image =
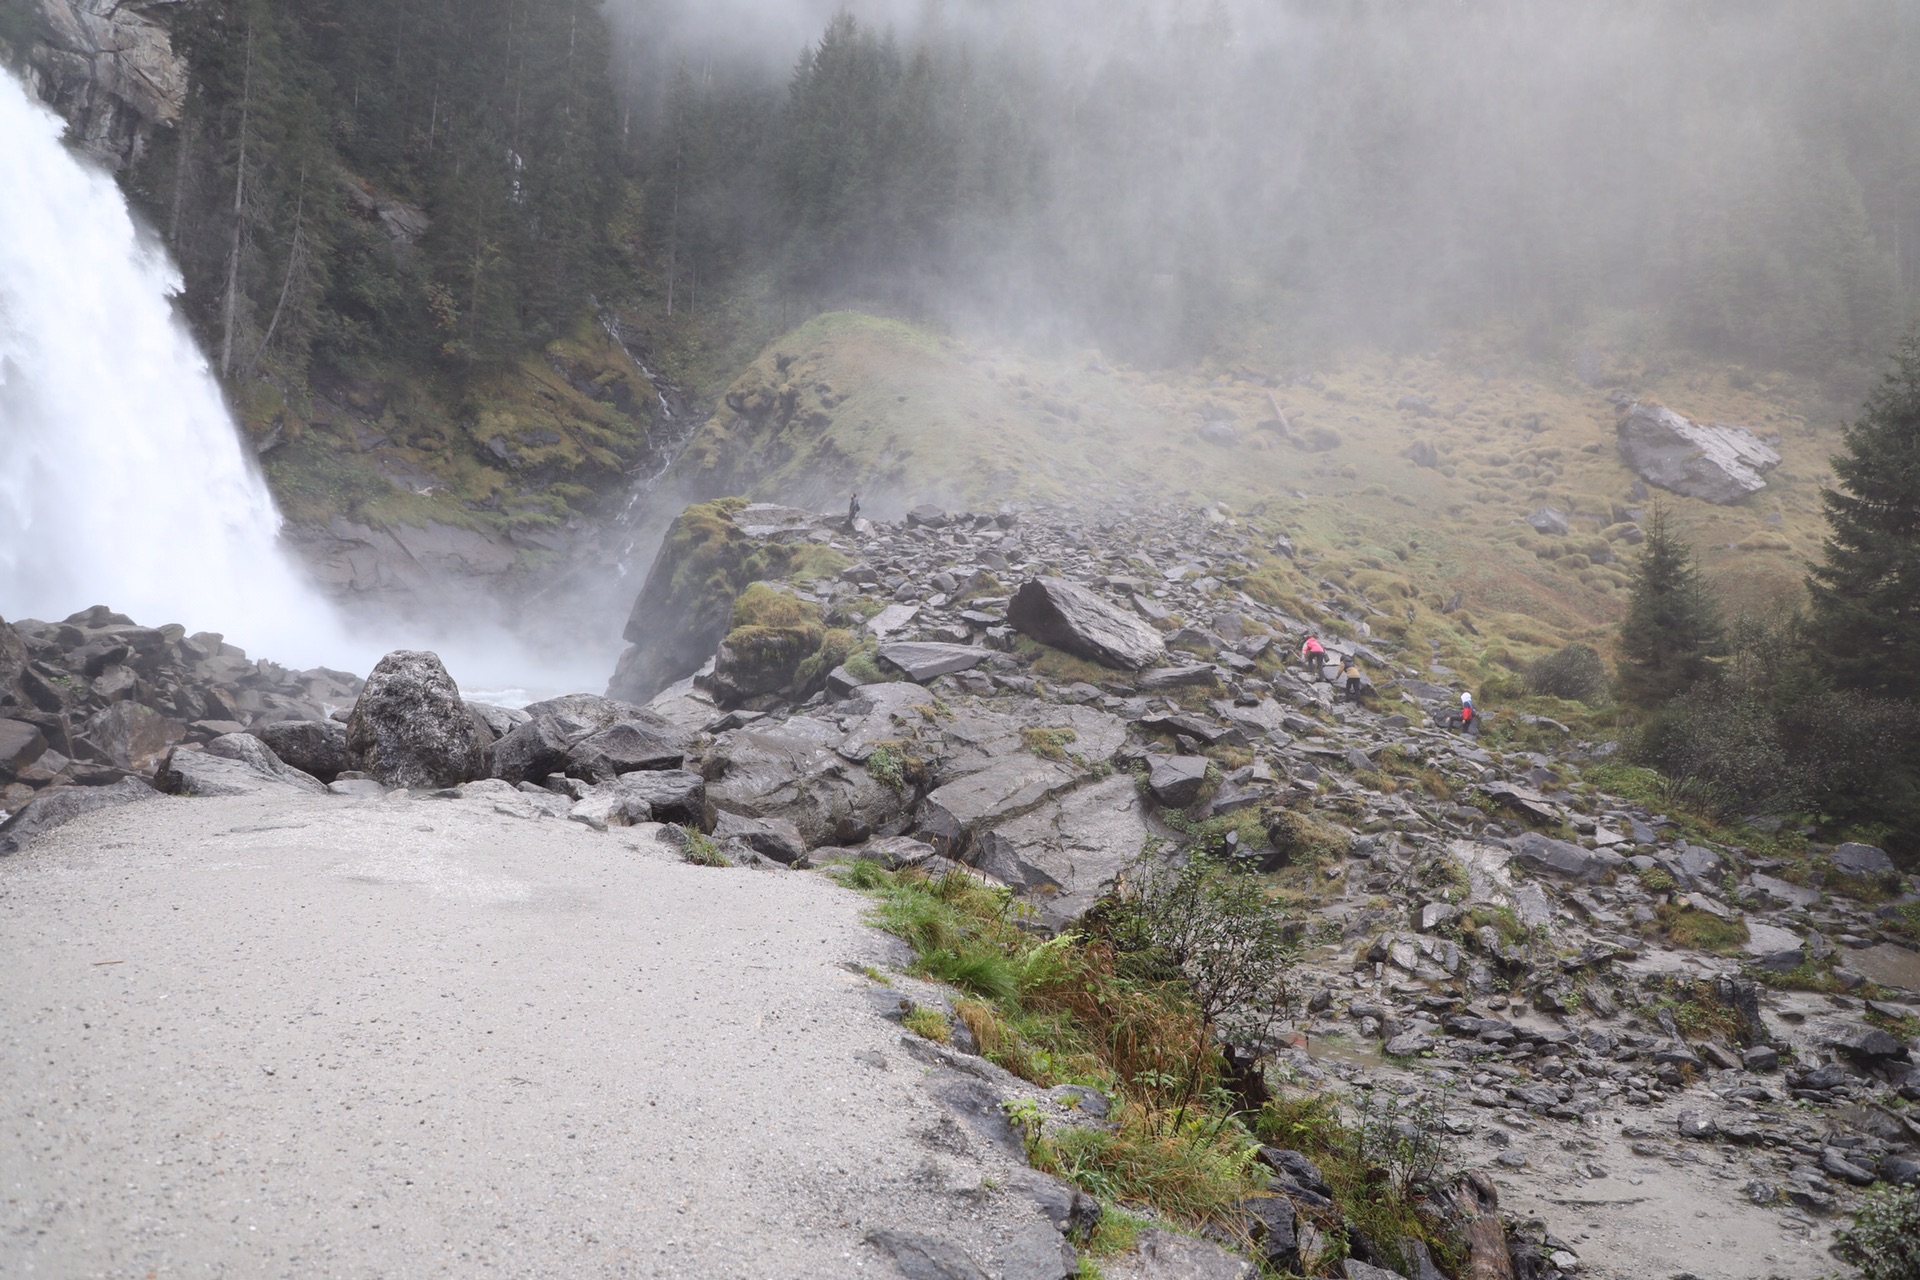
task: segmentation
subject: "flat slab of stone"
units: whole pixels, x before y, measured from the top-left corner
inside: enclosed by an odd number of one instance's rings
[[[1881,944],[1846,953],[1844,961],[1847,967],[1882,985],[1920,994],[1920,954],[1889,943]]]
[[[891,636],[906,628],[920,612],[920,605],[897,603],[888,606],[866,622],[865,629],[874,636],[884,638]]]
[[[1515,863],[1539,874],[1584,883],[1599,883],[1626,862],[1620,855],[1606,850],[1588,850],[1569,842],[1551,839],[1535,833],[1526,833],[1512,842]]]
[[[917,684],[924,684],[943,675],[969,670],[986,660],[990,651],[979,647],[931,642],[894,642],[880,645],[879,655],[882,660],[899,669]]]

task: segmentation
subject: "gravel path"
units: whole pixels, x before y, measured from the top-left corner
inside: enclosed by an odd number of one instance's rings
[[[997,1277],[1018,1269],[998,1262],[1035,1221],[1029,1204],[989,1193],[1014,1167],[1002,1151],[931,1102],[929,1071],[902,1049],[899,1028],[876,1015],[868,982],[846,967],[897,958],[892,942],[859,923],[865,900],[814,875],[689,867],[644,828],[598,835],[575,823],[509,818],[481,799],[353,801],[279,794],[214,800],[164,799],[86,817],[0,865],[0,1072],[0,1273],[9,1276],[533,1276],[816,1277],[895,1273],[865,1238],[875,1228],[924,1230],[964,1246]]]

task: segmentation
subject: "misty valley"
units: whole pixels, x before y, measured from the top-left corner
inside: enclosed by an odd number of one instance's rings
[[[1920,79],[1920,10],[1897,0],[1357,3],[1233,0],[0,0],[0,849],[2,1274],[1297,1280],[1920,1280]]]

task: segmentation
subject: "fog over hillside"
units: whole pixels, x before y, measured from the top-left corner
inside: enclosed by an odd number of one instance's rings
[[[1920,10],[1887,0],[1834,3],[1522,3],[1500,0],[1439,4],[891,3],[611,0],[635,131],[655,208],[667,207],[674,271],[714,284],[765,265],[812,302],[861,301],[1178,357],[1268,334],[1290,344],[1344,337],[1418,342],[1437,325],[1498,323],[1540,335],[1630,311],[1638,338],[1821,373],[1872,362],[1913,310],[1920,129],[1911,65],[1920,47]]]

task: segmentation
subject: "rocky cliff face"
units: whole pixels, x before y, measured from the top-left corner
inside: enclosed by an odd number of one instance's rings
[[[166,23],[171,13],[198,0],[29,0],[39,23],[39,38],[27,51],[28,76],[37,95],[72,124],[73,136],[94,160],[116,171],[137,162],[154,128],[171,126],[180,116],[189,82],[187,62],[174,51]]]

